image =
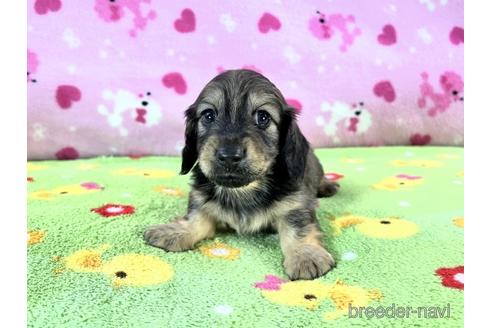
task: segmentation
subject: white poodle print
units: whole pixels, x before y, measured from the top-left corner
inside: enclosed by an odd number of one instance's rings
[[[335,143],[340,142],[340,137],[341,133],[345,134],[347,133],[357,135],[362,134],[368,130],[372,124],[372,118],[370,112],[364,107],[364,103],[362,102],[352,104],[352,105],[338,101],[337,101],[332,104],[324,101],[321,105],[321,110],[323,114],[316,116],[316,124],[322,126],[326,135],[332,138]]]
[[[128,136],[128,131],[124,124],[125,113],[128,113],[127,117],[131,117],[132,121],[147,127],[155,126],[159,123],[162,117],[161,108],[157,102],[150,98],[151,94],[150,92],[137,95],[129,91],[120,89],[115,92],[108,90],[103,90],[103,99],[108,102],[111,103],[112,109],[108,108],[105,104],[98,105],[97,111],[107,118],[109,125],[119,130],[121,136]]]

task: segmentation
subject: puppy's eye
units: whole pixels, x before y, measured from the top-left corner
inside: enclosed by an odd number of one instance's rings
[[[202,112],[201,116],[205,123],[211,123],[215,121],[216,116],[214,110],[210,109],[207,109]]]
[[[256,125],[261,128],[266,128],[269,124],[271,120],[271,117],[269,113],[263,110],[258,110],[256,113],[256,118],[255,116],[256,121]]]

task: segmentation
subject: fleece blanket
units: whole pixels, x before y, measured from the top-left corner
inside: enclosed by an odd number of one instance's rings
[[[326,176],[341,183],[341,191],[333,197],[321,199],[317,215],[326,237],[326,244],[339,264],[331,272],[314,281],[288,281],[282,269],[282,255],[277,234],[246,236],[223,233],[197,244],[197,249],[181,253],[171,253],[146,245],[141,235],[148,225],[168,222],[186,211],[187,203],[188,177],[177,175],[180,159],[176,157],[104,157],[87,160],[28,162],[28,327],[333,327],[401,327],[405,326],[458,327],[463,325],[464,279],[463,218],[463,148],[429,147],[372,148],[323,149],[316,151],[326,171]]]
[[[464,63],[463,0],[416,0],[410,1],[376,0],[369,1],[317,0],[301,1],[285,0],[247,1],[196,0],[176,1],[137,0],[28,0],[28,48],[27,52],[28,110],[28,155],[30,159],[73,158],[101,155],[177,155],[183,146],[183,112],[193,102],[204,85],[218,73],[228,69],[249,68],[262,73],[278,86],[290,105],[298,110],[301,128],[314,146],[433,145],[463,145]]]

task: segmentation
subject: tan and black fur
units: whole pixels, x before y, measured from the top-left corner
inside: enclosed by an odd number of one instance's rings
[[[182,154],[182,175],[192,171],[192,189],[190,193],[187,214],[170,223],[149,227],[144,234],[145,240],[151,245],[170,251],[183,251],[191,249],[201,240],[213,237],[217,228],[225,227],[234,229],[238,234],[248,234],[270,229],[278,232],[282,251],[284,255],[284,268],[290,279],[314,279],[328,272],[335,264],[333,257],[325,248],[322,241],[322,236],[315,212],[318,197],[334,196],[338,189],[338,184],[328,181],[324,176],[322,167],[296,123],[295,110],[288,105],[278,89],[262,75],[250,70],[235,70],[222,73],[207,84],[195,102],[186,111],[185,145]]]

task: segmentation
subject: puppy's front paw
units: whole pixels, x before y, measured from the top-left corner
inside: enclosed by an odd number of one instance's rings
[[[317,197],[330,197],[336,194],[340,188],[340,185],[336,182],[330,181],[326,179],[323,179],[319,186],[318,190],[318,194]]]
[[[331,254],[321,247],[312,245],[304,245],[294,250],[291,255],[286,256],[284,263],[285,272],[291,280],[295,280],[302,279],[309,280],[317,278],[325,274],[335,266],[335,262]]]
[[[147,229],[144,234],[144,238],[147,243],[153,246],[169,251],[176,252],[188,250],[193,248],[193,244],[190,232],[186,228],[185,226],[176,222],[172,223],[152,226]]]

